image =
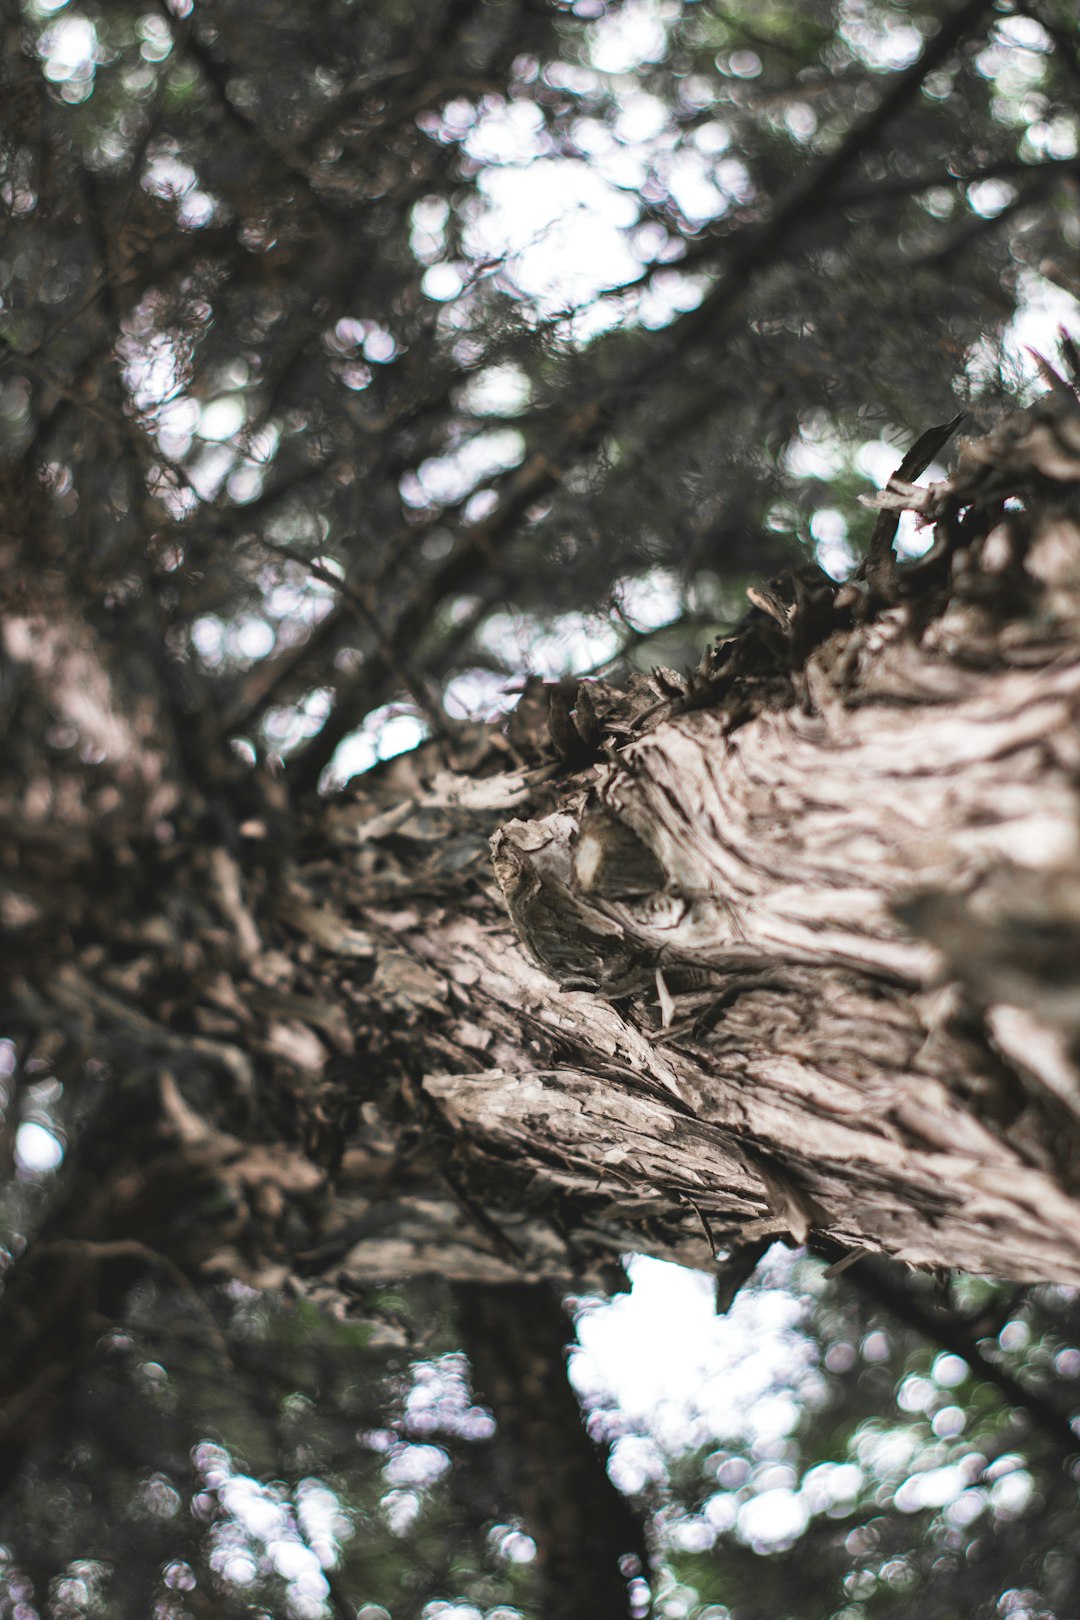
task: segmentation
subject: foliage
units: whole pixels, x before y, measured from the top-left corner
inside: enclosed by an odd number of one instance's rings
[[[371,1319],[363,1324],[333,1322],[300,1303],[289,1306],[236,1286],[203,1300],[143,1282],[130,1293],[125,1321],[102,1339],[84,1377],[72,1388],[54,1433],[5,1506],[17,1531],[7,1555],[5,1597],[28,1615],[32,1589],[49,1615],[153,1613],[165,1620],[212,1601],[217,1614],[285,1613],[298,1617],[323,1615],[331,1586],[353,1602],[418,1615],[428,1600],[456,1590],[491,1606],[515,1598],[525,1566],[504,1551],[513,1526],[493,1526],[482,1478],[470,1456],[492,1433],[491,1417],[471,1402],[462,1358],[447,1333],[446,1299],[415,1286],[407,1306],[390,1294],[367,1302]]]
[[[144,1283],[131,1293],[125,1321],[104,1335],[52,1436],[10,1501],[0,1614],[68,1616],[152,1612],[164,1620],[190,1613],[309,1615],[359,1613],[367,1620],[537,1616],[530,1537],[504,1508],[495,1422],[473,1395],[448,1295],[434,1286],[369,1299],[365,1325],[347,1324],[233,1286],[204,1301]],[[1080,1371],[1080,1319],[1071,1289],[1017,1290],[970,1278],[943,1291],[924,1279],[913,1290],[926,1309],[962,1313],[974,1347],[974,1365],[935,1344],[860,1290],[856,1278],[824,1279],[820,1263],[774,1250],[710,1338],[696,1327],[704,1374],[677,1411],[655,1406],[642,1424],[593,1389],[586,1399],[591,1431],[612,1446],[612,1471],[651,1519],[654,1556],[650,1611],[665,1620],[750,1620],[754,1616],[852,1620],[918,1612],[933,1617],[1068,1616],[1079,1587],[1073,1536],[1077,1471],[1063,1417],[1056,1433],[985,1380],[987,1366],[1004,1369],[1020,1390],[1074,1383]],[[639,1577],[631,1583],[633,1612],[644,1612],[650,1589]],[[913,1283],[894,1272],[888,1280],[898,1302]]]
[[[261,758],[307,752],[295,779],[310,787],[344,738],[400,702],[426,727],[499,700],[540,621],[627,604],[599,637],[600,656],[643,642],[662,619],[691,621],[663,650],[684,657],[738,608],[738,587],[825,538],[840,557],[867,529],[854,503],[860,445],[911,434],[981,391],[986,404],[1001,391],[994,347],[1032,270],[1058,275],[1077,229],[1069,178],[1075,143],[1067,7],[964,7],[944,19],[914,4],[780,4],[741,12],[703,3],[536,5],[430,0],[421,6],[326,4],[316,20],[285,4],[63,5],[35,0],[7,62],[3,182],[10,214],[3,269],[3,426],[20,472],[11,499],[34,505],[33,599],[62,569],[66,592],[119,652],[133,684],[160,688],[202,741],[186,765],[202,778],[220,771],[228,740]]]

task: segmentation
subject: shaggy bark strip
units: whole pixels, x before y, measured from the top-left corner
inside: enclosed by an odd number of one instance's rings
[[[975,671],[952,667],[930,647],[914,657],[899,610],[874,666],[878,701],[829,685],[830,643],[806,669],[815,709],[768,712],[729,735],[722,713],[696,712],[667,722],[598,772],[578,818],[562,810],[538,822],[511,821],[495,839],[496,865],[524,940],[564,984],[580,985],[586,964],[656,1056],[644,1072],[679,1098],[693,1120],[659,1102],[667,1127],[644,1128],[625,1105],[613,1112],[585,1073],[428,1082],[442,1099],[451,1094],[457,1123],[496,1140],[542,1126],[567,1154],[604,1166],[607,1143],[623,1175],[696,1199],[728,1242],[762,1231],[761,1220],[729,1226],[722,1193],[733,1191],[732,1158],[757,1171],[774,1229],[802,1239],[811,1228],[918,1262],[1017,1275],[1080,1278],[1080,1229],[1071,1184],[1078,1096],[1062,1029],[1023,978],[1041,979],[1029,952],[1015,951],[1009,1004],[976,968],[961,921],[949,964],[937,896],[986,920],[970,944],[986,953],[994,929],[1018,937],[1008,895],[1038,894],[1043,926],[1061,931],[1062,956],[1049,986],[1070,1016],[1066,988],[1074,972],[1077,802],[1073,778],[1080,662],[1050,646],[1048,667]],[[594,815],[615,816],[649,848],[665,875],[661,889],[625,899],[591,898],[575,879],[575,859]],[[675,1166],[663,1170],[636,1150],[639,1138],[670,1142]],[[921,661],[937,693],[929,707],[906,670]],[[557,998],[565,1018],[583,999],[580,990]],[[933,944],[906,926],[899,913],[924,921]],[[579,1040],[587,1048],[592,1007],[584,1006]]]
[[[770,698],[745,724],[746,677],[704,709],[699,688],[588,778],[549,816],[509,821],[493,839],[494,864],[516,929],[533,957],[561,986],[564,1017],[583,989],[605,997],[666,1062],[648,1076],[682,1103],[649,1129],[628,1108],[607,1109],[586,1064],[573,1072],[429,1081],[459,1128],[520,1153],[538,1125],[574,1165],[619,1163],[619,1176],[695,1202],[721,1240],[733,1244],[769,1229],[801,1240],[812,1230],[916,1263],[1080,1281],[1080,1227],[1076,1177],[1080,1092],[1075,1043],[1080,1024],[1080,646],[1080,530],[1075,523],[1080,427],[1074,401],[1009,421],[989,444],[969,447],[954,480],[926,492],[901,485],[880,501],[911,504],[939,520],[938,552],[951,566],[941,610],[930,619],[918,596],[825,638],[793,674],[788,701]],[[799,613],[766,594],[763,607],[792,643]],[[756,1196],[768,1213],[732,1221],[731,1196]],[[677,1169],[659,1163],[655,1143],[670,1143]],[[1005,492],[1026,498],[1016,517],[1001,507]],[[579,1050],[588,1050],[590,1010],[584,1010]],[[852,587],[833,606],[860,604]],[[985,514],[988,476],[996,510]]]

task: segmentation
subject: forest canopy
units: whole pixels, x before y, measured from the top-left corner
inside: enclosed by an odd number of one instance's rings
[[[1071,587],[1023,571],[1041,516],[1076,520],[1076,345],[1051,353],[1056,320],[1080,337],[1080,43],[1072,1],[332,0],[6,0],[0,74],[0,601],[3,1265],[0,1305],[0,1620],[138,1614],[513,1620],[652,1613],[670,1620],[1072,1615],[1076,1608],[1076,1287],[918,1273],[845,1242],[751,1142],[732,1173],[729,1218],[617,1178],[607,1186],[541,1139],[526,1176],[507,1143],[473,1152],[468,1100],[519,1060],[546,1100],[566,1097],[575,1018],[608,1045],[613,1120],[694,1115],[662,1065],[741,995],[785,1029],[799,974],[702,986],[630,953],[607,982],[534,946],[499,994],[530,1012],[544,969],[560,986],[515,1054],[458,921],[486,939],[525,915],[519,814],[559,818],[613,781],[657,710],[707,711],[727,658],[754,690],[745,713],[811,710],[809,656],[835,631],[862,659],[898,604],[951,654],[947,599],[992,621],[1022,677],[1060,633],[1054,701],[1070,699]],[[638,1322],[620,1257],[637,1251],[700,1266],[728,1314],[699,1329],[716,1379],[756,1346],[759,1380],[743,1412],[633,1410],[587,1355],[590,1321]],[[1046,1003],[1065,1034],[1020,1083],[1004,1025],[989,1039],[983,1005],[926,985],[911,1067],[979,1053],[962,1108],[1037,1171],[1070,1187],[1071,1079],[1043,1109],[1042,1076],[1073,1073],[1072,970],[1049,967]],[[910,989],[899,970],[875,983],[865,1065],[909,1037]],[[1078,923],[1052,904],[1022,925],[1033,960],[1070,959]],[[656,889],[656,859],[623,833],[613,906]],[[964,681],[996,668],[1000,646],[958,639]],[[1065,802],[1073,764],[1062,741],[1046,817]],[[906,483],[882,518],[865,501],[903,466]],[[961,927],[925,896],[911,928]],[[629,1266],[647,1302],[651,1261]]]
[[[312,788],[344,738],[363,734],[339,770],[372,757],[388,705],[404,706],[424,728],[498,707],[552,615],[608,614],[592,658],[688,656],[741,611],[741,586],[817,549],[843,567],[867,529],[855,502],[876,462],[865,447],[900,443],[964,406],[991,412],[1018,376],[1000,371],[996,345],[1032,277],[1073,289],[1075,57],[1069,8],[779,5],[748,18],[704,4],[567,8],[555,4],[323,5],[314,23],[287,5],[27,7],[6,60],[4,414],[15,500],[33,502],[40,554],[29,596],[63,573],[98,632],[126,649],[134,686],[169,684],[167,707],[189,717],[175,743],[203,778],[230,754],[290,762],[289,779]],[[566,671],[557,640],[541,674]]]

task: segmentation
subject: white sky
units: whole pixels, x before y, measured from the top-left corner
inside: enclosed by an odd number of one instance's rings
[[[577,1318],[581,1349],[572,1359],[572,1380],[584,1400],[613,1399],[623,1420],[650,1433],[657,1453],[648,1459],[636,1445],[632,1457],[621,1457],[617,1443],[613,1471],[629,1487],[642,1484],[663,1451],[674,1454],[690,1443],[751,1441],[788,1433],[797,1414],[791,1387],[807,1370],[799,1356],[802,1307],[786,1286],[794,1260],[790,1252],[778,1245],[761,1265],[762,1286],[740,1294],[728,1316],[717,1317],[712,1276],[641,1256],[628,1261],[632,1290],[605,1303],[586,1304]]]

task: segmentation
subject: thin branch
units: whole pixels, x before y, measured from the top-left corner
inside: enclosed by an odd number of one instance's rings
[[[1080,173],[1080,157],[1042,159],[1036,162],[1026,161],[1014,154],[960,169],[948,168],[922,171],[913,175],[892,175],[864,186],[840,192],[830,201],[830,206],[842,208],[873,204],[879,201],[891,201],[900,196],[915,195],[928,190],[953,186],[969,186],[983,180],[1013,176],[1069,176]]]
[[[845,1273],[848,1283],[917,1333],[963,1359],[977,1376],[994,1385],[1010,1404],[1028,1412],[1034,1424],[1060,1449],[1071,1455],[1080,1450],[1080,1441],[1066,1413],[1044,1394],[1031,1389],[1001,1363],[987,1355],[971,1328],[956,1316],[929,1308],[895,1269],[886,1270],[880,1263],[865,1257]],[[827,1239],[813,1241],[811,1250],[833,1263],[844,1260],[847,1252],[843,1246]]]
[[[401,647],[393,643],[385,634],[377,618],[357,591],[333,571],[289,545],[258,537],[258,545],[305,568],[312,577],[329,586],[339,594],[348,612],[353,614],[374,639],[380,655],[394,671],[432,727],[434,735],[443,735],[453,729],[451,721],[424,681],[413,670]]]

